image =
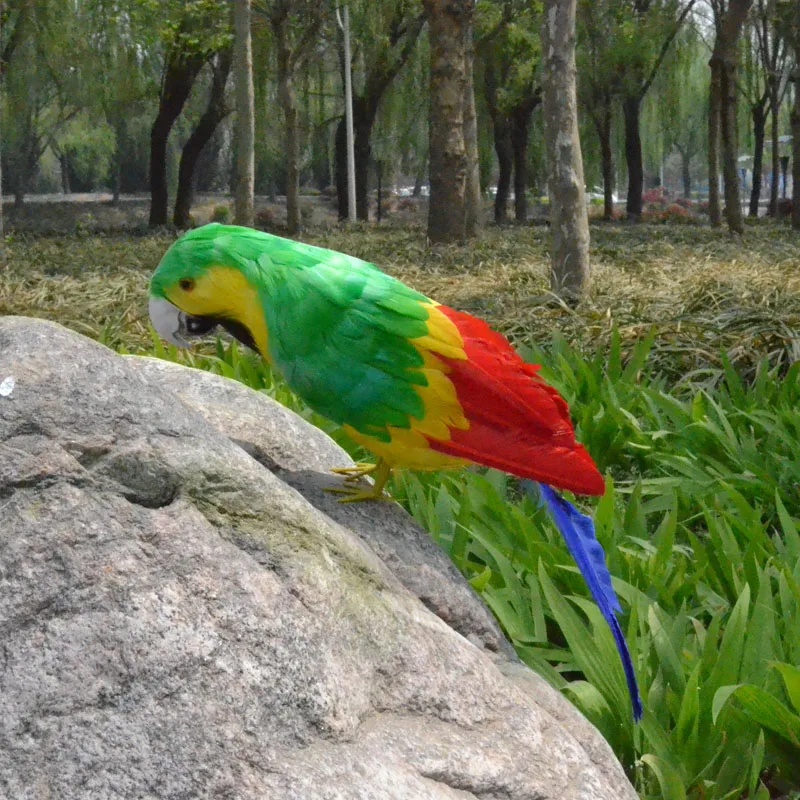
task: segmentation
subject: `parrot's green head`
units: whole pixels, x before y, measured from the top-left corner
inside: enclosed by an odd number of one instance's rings
[[[149,313],[152,325],[162,338],[181,347],[190,346],[187,337],[204,335],[221,325],[243,343],[267,357],[267,334],[263,306],[259,294],[256,265],[259,238],[267,235],[247,228],[211,224],[190,231],[174,243],[164,255],[150,281]]]

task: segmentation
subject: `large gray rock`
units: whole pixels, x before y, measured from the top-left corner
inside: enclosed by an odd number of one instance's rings
[[[222,379],[151,360],[124,358],[53,323],[10,317],[0,319],[0,518],[0,798],[262,798],[316,800],[340,798],[634,799],[636,795],[603,739],[565,700],[514,658],[489,614],[441,553],[401,510],[387,503],[340,505],[319,489],[332,480],[320,471],[347,459],[328,438],[262,395]]]

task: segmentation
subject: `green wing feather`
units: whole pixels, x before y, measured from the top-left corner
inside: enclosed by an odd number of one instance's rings
[[[427,334],[427,298],[369,264],[354,257],[235,226],[207,225],[193,231],[173,246],[178,262],[198,272],[217,264],[238,266],[259,290],[269,334],[269,357],[294,391],[319,413],[383,441],[390,441],[386,426],[409,427],[409,417],[423,418],[425,409],[414,385],[426,385],[421,354],[408,340]]]

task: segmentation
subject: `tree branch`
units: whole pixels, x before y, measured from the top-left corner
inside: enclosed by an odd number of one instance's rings
[[[672,43],[676,37],[686,18],[697,0],[690,0],[682,11],[675,26],[663,43],[659,54],[647,79],[641,88],[638,99],[642,100],[648,91],[655,79],[656,75],[662,64]]]

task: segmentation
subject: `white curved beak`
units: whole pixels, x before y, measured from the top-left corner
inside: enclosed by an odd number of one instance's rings
[[[166,299],[151,296],[149,300],[149,315],[152,326],[163,339],[177,346],[185,348],[191,346],[184,336],[187,331],[187,315]]]

